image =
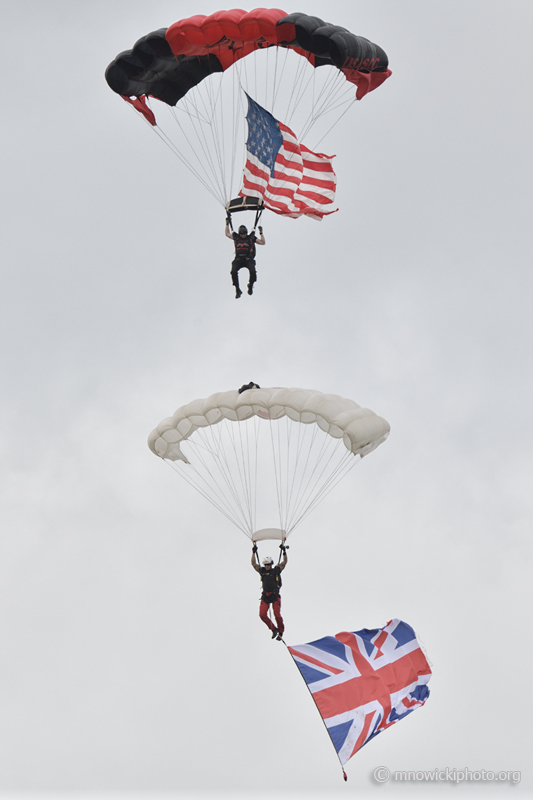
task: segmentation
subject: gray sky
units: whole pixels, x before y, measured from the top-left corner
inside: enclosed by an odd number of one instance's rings
[[[3,28],[2,201],[3,284],[1,293],[2,415],[2,485],[0,791],[12,792],[257,793],[268,775],[280,795],[401,794],[399,785],[373,783],[373,768],[522,770],[520,797],[532,792],[529,737],[531,633],[531,96],[528,64],[533,12],[531,2],[388,0],[373,3],[307,0],[303,9],[378,42],[388,53],[393,76],[338,123],[324,149],[336,153],[339,212],[319,224],[264,215],[267,246],[259,251],[257,291],[235,302],[229,274],[233,246],[223,236],[224,213],[103,81],[105,65],[142,35],[185,16],[216,11],[214,2],[19,2],[0,4]],[[249,542],[148,451],[145,438],[154,426],[181,404],[253,380],[264,386],[302,386],[349,397],[386,418],[393,428],[388,441],[363,461],[292,537],[282,599],[289,643],[296,644],[344,630],[381,626],[397,615],[417,630],[434,666],[427,706],[370,743],[348,765],[349,783],[344,785],[333,748],[294,665],[257,618],[258,580],[249,565]],[[507,785],[463,786],[460,794],[508,795]]]

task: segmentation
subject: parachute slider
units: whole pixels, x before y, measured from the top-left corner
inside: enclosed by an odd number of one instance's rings
[[[260,220],[264,207],[262,199],[257,197],[240,196],[226,203],[227,221],[231,228],[231,214],[242,211],[256,211],[255,220],[253,226],[254,232]]]
[[[228,214],[249,210],[254,211],[263,211],[263,201],[259,198],[242,196],[244,197],[238,197],[228,202],[225,207]]]
[[[271,540],[279,540],[284,542],[287,536],[286,531],[276,528],[266,528],[255,531],[251,538],[253,542]]]

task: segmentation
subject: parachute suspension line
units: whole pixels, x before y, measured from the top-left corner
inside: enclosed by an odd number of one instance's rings
[[[234,190],[233,181],[233,177],[237,178],[235,166],[236,164],[237,142],[237,138],[239,127],[238,123],[240,118],[240,114],[242,102],[242,95],[238,70],[232,69],[232,105],[233,109],[232,122],[232,165],[231,169],[232,183],[230,190],[230,198],[235,197],[238,189]]]
[[[319,119],[325,114],[330,112],[337,100],[338,95],[350,90],[346,90],[346,82],[343,76],[335,69],[331,69],[327,77],[317,95],[315,96],[316,81],[313,75],[313,102],[307,118],[304,124],[301,135],[302,140],[307,136],[315,123]]]
[[[290,456],[292,436],[292,430],[294,426],[290,425],[287,420],[286,426],[287,430],[287,439],[286,468],[287,479],[290,474]],[[292,497],[292,492],[294,485],[296,473],[296,469],[294,469],[293,474],[292,481],[287,483],[287,496],[286,500],[287,508],[287,520]],[[298,463],[298,453],[301,437],[301,430],[302,426],[298,424],[297,429],[296,459],[295,468]]]
[[[246,496],[246,481],[239,469],[237,475],[232,467],[234,461],[230,462],[224,444],[226,435],[230,438],[236,433],[231,425],[230,427],[225,419],[217,428],[218,439],[217,448],[219,457],[222,464],[219,468],[224,478],[224,480],[244,520],[249,535],[251,535],[253,528],[253,521],[250,514],[250,503]],[[216,434],[212,428],[209,433],[213,438]],[[239,494],[238,484],[240,485],[241,493]],[[234,440],[232,446],[235,453]],[[239,478],[239,483],[237,481],[237,477]]]
[[[253,490],[252,485],[254,476],[252,474],[250,460],[249,426],[244,422],[238,421],[237,428],[239,439],[238,447],[235,436],[235,427],[226,422],[227,430],[230,436],[241,484],[242,489],[247,507],[247,511],[250,522],[250,536],[255,528],[255,520]],[[244,446],[243,433],[243,428],[246,440],[246,447]],[[240,461],[238,456],[240,450]]]
[[[289,484],[291,445],[291,436],[293,424],[288,417],[284,417],[285,435],[287,443],[285,463],[283,463],[282,455],[281,438],[280,432],[278,432],[279,459],[280,469],[280,484],[282,488],[283,518],[283,523],[281,527],[286,530],[290,507]]]
[[[326,95],[326,103],[329,96],[330,86],[332,83],[332,69],[329,73],[320,90],[316,93],[316,68],[313,75],[313,101],[307,118],[303,126],[301,135],[302,141],[321,114],[323,106],[318,105],[324,102],[322,98]]]
[[[233,183],[233,177],[235,173],[236,153],[236,149],[235,145],[236,139],[236,107],[238,103],[238,99],[236,93],[236,88],[235,71],[232,71],[232,106],[233,110],[232,119],[232,148],[231,171],[232,181],[230,189],[230,198],[234,198]]]
[[[195,466],[190,465],[207,487],[204,495],[217,509],[223,506],[229,510],[226,515],[237,527],[249,536],[251,532],[251,522],[248,515],[242,505],[223,443],[223,428],[225,421],[223,420],[218,431],[210,427],[206,429],[197,429],[194,437],[200,441],[187,440],[188,445],[193,449],[198,460],[214,485],[215,490]],[[203,458],[202,449],[211,455],[223,481],[223,486]],[[238,515],[228,502],[228,492],[232,496]],[[186,467],[179,473],[185,475]],[[226,487],[225,492],[223,487],[224,483]]]
[[[242,441],[242,433],[240,423],[237,427],[240,439],[240,450],[242,462],[237,456],[238,450],[235,438],[235,427],[229,424],[226,419],[218,424],[224,426],[221,430],[225,430],[229,437],[237,466],[237,472],[242,493],[244,497],[244,504],[240,499],[236,481],[231,479],[233,473],[230,463],[223,446],[222,433],[219,436],[219,447],[220,451],[223,455],[223,459],[227,475],[226,482],[234,497],[244,519],[246,519],[250,536],[253,532],[254,526],[254,521],[252,518],[252,505],[250,499],[250,490],[249,477],[246,473],[246,465]]]
[[[184,470],[178,468],[175,463],[163,459],[167,465],[173,469],[178,474],[191,486],[222,514],[234,525],[235,525],[243,532],[247,535],[245,530],[236,520],[233,514],[227,512],[220,504],[215,501],[213,497],[204,490],[193,480],[190,475],[186,475]]]
[[[224,126],[224,104],[218,102],[221,81],[219,78],[219,91],[214,97],[213,88],[213,81],[207,81],[206,86],[207,100],[209,100],[211,109],[211,131],[215,153],[217,157],[221,180],[223,196],[226,201],[229,200],[227,186],[225,164],[225,149]],[[217,108],[220,108],[220,134],[219,131],[219,121],[217,113]]]
[[[226,167],[228,159],[226,153],[226,126],[225,121],[227,117],[226,107],[221,97],[222,85],[222,75],[220,75],[218,83],[218,89],[214,103],[215,108],[219,107],[220,111],[221,134],[220,136],[222,143],[222,165],[223,181],[225,189],[225,196],[226,200],[231,200],[231,184],[232,172],[230,172],[228,181],[228,177]],[[233,155],[234,150],[233,141],[231,151]]]
[[[205,132],[205,127],[210,125],[209,121],[200,119],[200,113],[192,97],[186,96],[182,100],[182,105],[177,107],[177,109],[187,114],[191,122],[195,138],[196,146],[191,141],[189,136],[182,125],[179,119],[176,108],[172,107],[169,109],[172,115],[189,146],[191,151],[215,188],[218,192],[219,202],[224,203],[224,196],[220,186],[220,182],[213,162]],[[205,159],[201,159],[195,147],[199,147],[203,153]],[[192,115],[189,110],[190,105],[197,113]],[[194,121],[197,120],[198,124]]]
[[[242,85],[240,71],[234,72],[234,118],[235,132],[233,142],[233,158],[235,158],[238,150],[241,155],[241,171],[237,177],[234,169],[232,173],[239,184],[234,192],[232,188],[232,197],[235,197],[237,193],[240,189],[240,185],[244,168],[245,150],[244,144],[245,138],[245,125],[244,120],[246,116],[245,103],[243,95],[244,89]],[[238,141],[238,137],[242,137],[243,141]],[[235,103],[235,97],[237,97],[237,101]]]
[[[276,93],[277,80],[278,62],[278,49],[276,46],[274,57],[274,72],[272,86],[272,96],[271,105],[272,113],[275,117],[274,110],[274,105]]]
[[[293,439],[292,435],[294,424],[287,416],[285,420],[286,437],[287,443],[285,465],[285,476],[283,479],[283,484],[285,487],[284,510],[283,529],[287,529],[291,500],[290,483],[289,479],[290,473],[290,468],[291,444]],[[300,440],[301,426],[298,424],[298,441]],[[282,464],[281,457],[280,458],[280,465]],[[297,464],[297,457],[296,459],[295,468]],[[294,477],[292,483],[294,482]]]
[[[301,454],[305,443],[309,438],[309,433],[312,433],[311,441],[308,445],[308,455],[300,477],[299,485],[296,494],[296,504],[302,490],[302,486],[308,463],[309,455],[315,439],[317,428],[313,425],[311,430],[310,426],[301,424],[297,426],[297,437],[295,459],[292,482],[288,492],[288,500],[287,504],[290,509],[296,480],[297,469],[300,463]],[[289,517],[286,522],[289,529],[291,526]],[[287,464],[287,471],[289,475],[289,464]],[[290,450],[290,440],[289,442],[288,453]]]
[[[352,100],[349,104],[345,110],[333,124],[320,139],[316,143],[313,147],[314,151],[323,140],[340,121],[342,118],[352,106],[356,101],[355,95]]]
[[[309,461],[316,439],[319,430],[317,426],[313,425],[311,426],[306,426],[303,431],[298,426],[298,445],[295,457],[295,467],[293,471],[293,481],[296,477],[296,473],[302,459],[302,452],[304,445],[307,447],[307,455],[303,468],[300,469],[300,479],[293,507],[291,511],[291,515],[287,522],[288,529],[292,529],[294,526],[292,522],[297,513],[299,508],[308,492],[309,482],[312,479],[314,470],[311,470],[311,475],[307,475],[309,465]],[[320,450],[316,457],[318,463],[322,456]],[[325,446],[323,442],[321,450]],[[304,486],[304,479],[306,482]]]
[[[207,125],[211,125],[204,102],[204,107],[207,115],[205,119],[202,118],[197,102],[192,98],[196,97],[203,102],[203,98],[199,86],[197,86],[194,95],[186,95],[178,107],[180,110],[189,115],[192,127],[196,135],[195,137],[203,150],[204,156],[211,169],[211,179],[216,187],[217,183],[220,192],[220,183],[216,172],[213,165],[203,127],[203,124]],[[173,115],[179,126],[193,154],[196,158],[203,170],[207,173],[205,165],[199,157],[195,148],[179,122],[175,109],[172,108]],[[196,115],[204,143],[198,134],[197,128],[194,121]],[[219,202],[225,205],[224,191],[222,186]],[[197,114],[192,114],[189,110],[189,104]]]
[[[301,62],[301,67],[299,79],[301,87],[301,89],[298,93],[298,99],[291,114],[294,114],[302,101],[309,90],[309,86],[316,80],[316,69],[311,65],[312,71],[307,80],[304,86],[305,72],[309,63],[306,60]]]
[[[185,464],[183,469],[180,469],[176,463],[163,459],[165,463],[183,478],[191,486],[208,501],[233,524],[241,530],[246,535],[248,535],[245,527],[242,526],[231,511],[227,511],[212,495],[202,488],[202,486],[192,479],[191,475],[186,473]],[[193,471],[197,474],[197,470],[193,467]]]
[[[343,455],[337,466],[313,497],[314,486],[311,490],[311,498],[307,507],[303,507],[297,519],[294,523],[294,527],[306,518],[323,499],[329,494],[360,459],[360,456],[355,456],[347,450]]]
[[[247,59],[245,58],[238,61],[234,66],[238,64],[238,68],[239,80],[241,84],[241,87],[243,87],[243,72],[244,74],[244,81],[245,91],[250,94],[249,86],[251,82],[251,78],[248,77],[248,66]],[[253,61],[255,72],[255,82],[254,97],[257,97],[257,64],[254,58]],[[251,64],[250,66],[250,72],[251,70]]]
[[[276,87],[273,100],[272,112],[275,117],[274,110],[274,106],[277,101],[278,96],[280,87],[282,84],[287,62],[289,50],[288,48],[284,48],[285,54],[280,76],[279,80],[275,81]],[[276,69],[277,67],[278,60],[276,57]],[[278,49],[280,48],[276,48],[276,56]]]
[[[308,488],[308,483],[304,490],[303,486],[304,478],[309,468],[309,460],[311,456],[311,452],[315,442],[318,432],[318,427],[313,425],[311,431],[307,426],[303,433],[307,440],[312,439],[307,445],[307,456],[302,471],[296,495],[295,508],[290,520],[287,521],[287,525],[292,528],[292,520],[296,514],[299,505],[304,492]],[[304,445],[303,440],[298,450],[297,457],[297,464],[299,463],[301,451]],[[296,468],[293,473],[293,486],[296,476]],[[298,431],[298,436],[300,440],[300,425]],[[308,434],[308,430],[311,435],[311,438]],[[292,497],[292,489],[291,491],[291,499]]]
[[[207,120],[205,124],[209,129],[213,145],[213,149],[218,161],[218,173],[214,164],[209,144],[206,135],[204,126],[200,124],[198,130],[192,121],[196,137],[210,166],[214,183],[218,184],[218,188],[224,205],[226,200],[225,196],[222,171],[218,141],[213,128],[213,104],[211,101],[211,115],[209,112],[203,90],[208,94],[210,89],[210,82],[207,81],[208,86],[199,85],[192,90],[193,94],[189,93],[183,98],[183,102],[186,107],[190,103],[195,105],[192,106],[198,108],[198,101],[202,102]],[[190,145],[193,150],[195,149]]]
[[[254,501],[253,509],[254,527],[255,530],[255,521],[257,518],[257,486],[258,466],[259,434],[260,430],[259,421],[255,415],[253,420],[254,424],[255,441],[253,450],[255,455],[253,467],[254,483],[252,494]]]
[[[343,75],[336,69],[331,68],[328,75],[321,88],[316,99],[316,106],[321,102],[321,107],[316,114],[317,117],[326,112],[322,109],[327,109],[328,104],[338,91],[343,91],[346,86],[346,81]]]
[[[316,491],[320,497],[336,484],[336,475],[353,456],[347,450],[340,459],[341,463],[333,466],[332,475],[328,476],[327,471],[331,468],[333,459],[339,456],[339,440],[332,440],[323,432],[323,439],[317,443],[321,430],[315,425],[299,424],[294,432],[295,422],[286,416],[282,421],[270,421],[270,432],[278,508],[280,519],[280,527],[288,533],[308,514],[307,507],[316,505],[313,495]],[[281,441],[282,431],[284,435],[284,448]],[[274,423],[278,428],[274,432]]]
[[[266,55],[267,67],[265,71],[265,107],[267,107],[268,101],[268,80],[270,72],[269,66],[270,58],[270,48],[266,48]]]
[[[323,116],[330,113],[337,108],[345,104],[350,100],[355,100],[355,96],[349,87],[347,87],[344,81],[337,81],[332,82],[331,90],[323,98],[320,107],[313,113],[313,122]]]
[[[269,425],[271,441],[276,488],[277,501],[278,505],[279,523],[281,529],[284,529],[283,504],[281,482],[281,449],[279,435],[280,427],[277,428],[278,436],[277,448],[273,430],[273,420],[269,418]]]
[[[232,444],[238,469],[244,496],[248,509],[248,513],[251,528],[250,533],[253,533],[255,526],[255,520],[253,517],[253,506],[251,494],[251,480],[249,450],[249,443],[248,434],[249,426],[238,421],[237,428],[239,436],[238,448],[234,435],[232,438]],[[246,447],[244,446],[243,433],[243,427],[246,440]],[[231,432],[235,431],[235,426],[231,426]],[[237,453],[240,452],[240,461]],[[242,463],[242,472],[240,465]]]
[[[303,505],[305,500],[310,496],[312,497],[315,489],[322,479],[334,456],[339,451],[339,439],[335,440],[324,434],[318,454],[317,454],[305,488],[305,493],[301,494],[299,506]],[[346,449],[343,454],[343,457],[347,455]],[[299,513],[296,508],[294,514]],[[312,444],[314,444],[315,437],[314,436]],[[329,450],[329,458],[326,458]],[[310,484],[314,479],[314,484]],[[317,430],[313,431],[316,435]]]
[[[309,78],[305,87],[300,91],[305,75],[306,66],[310,63],[303,57],[297,64],[296,75],[292,87],[287,108],[287,120],[286,124],[290,127],[292,118],[299,105],[312,77],[312,74]],[[294,102],[295,95],[298,99]]]
[[[163,130],[158,126],[152,126],[149,122],[145,120],[146,124],[150,126],[151,129],[192,174],[197,178],[203,186],[213,197],[218,202],[222,202],[220,196],[215,192],[210,184],[206,180],[190,162]]]
[[[193,466],[193,469],[207,487],[204,491],[204,496],[216,507],[220,510],[226,509],[225,515],[240,529],[248,535],[249,523],[247,525],[246,514],[243,509],[234,485],[228,480],[227,473],[217,461],[217,456],[224,455],[223,447],[216,452],[215,448],[211,446],[206,442],[205,448],[215,459],[215,463],[226,486],[226,492],[220,484],[218,479],[203,458],[199,448],[195,450],[195,455],[210,479],[210,483],[200,473],[197,468]],[[233,500],[238,513],[237,514],[227,500],[228,490]],[[185,475],[187,469],[184,466],[180,474]],[[225,463],[225,459],[222,456],[219,460]]]
[[[292,525],[292,529],[296,528],[316,507],[338,484],[360,459],[361,458],[353,457],[353,460],[349,461],[348,466],[344,468],[342,472],[338,470],[335,478],[332,477],[324,487],[320,491],[315,498],[306,509],[304,509],[299,517]]]
[[[308,515],[332,490],[340,481],[352,468],[358,459],[348,451],[346,451],[332,473],[314,495],[313,494],[320,479],[321,481],[326,464],[322,472],[317,478],[314,485],[310,487],[306,498],[302,498],[301,504],[301,509],[293,515],[294,522],[291,519],[291,527],[294,528],[302,522]],[[307,507],[304,502],[308,502]]]

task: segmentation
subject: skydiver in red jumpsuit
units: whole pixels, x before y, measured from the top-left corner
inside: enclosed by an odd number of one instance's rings
[[[260,618],[272,632],[272,638],[281,641],[284,630],[284,623],[281,614],[281,605],[280,590],[282,582],[280,574],[287,564],[287,552],[284,544],[279,545],[283,555],[280,565],[273,566],[273,559],[269,556],[263,559],[261,567],[259,563],[257,553],[257,545],[253,544],[251,564],[260,575],[262,583],[262,592],[259,613]],[[270,604],[272,607],[277,626],[273,624],[268,615]]]

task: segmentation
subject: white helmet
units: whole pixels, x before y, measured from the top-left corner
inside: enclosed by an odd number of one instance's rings
[[[262,561],[263,566],[272,565],[274,564],[273,560],[270,556],[266,556]]]

